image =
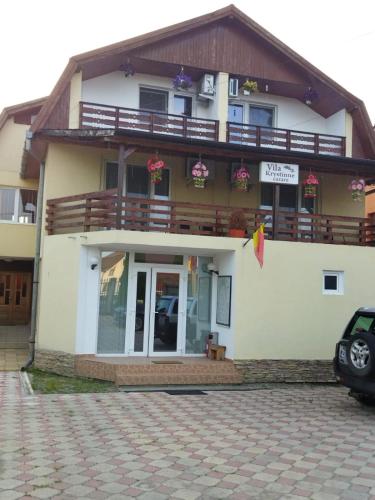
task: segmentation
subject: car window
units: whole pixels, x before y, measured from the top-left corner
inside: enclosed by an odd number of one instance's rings
[[[161,297],[157,303],[156,306],[156,310],[158,311],[165,310],[167,313],[172,299],[170,298],[165,298]]]
[[[354,323],[350,328],[349,331],[349,335],[353,335],[357,333],[359,333],[373,331],[374,325],[374,321],[375,319],[372,317],[359,315],[355,318]]]
[[[172,313],[174,314],[178,314],[178,299],[176,299],[174,304]]]

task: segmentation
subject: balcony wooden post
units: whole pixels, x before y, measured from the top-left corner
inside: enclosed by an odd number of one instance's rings
[[[341,156],[346,156],[346,137],[342,137],[341,140]]]
[[[85,204],[86,205],[84,219],[84,232],[88,232],[90,231],[91,223],[91,219],[90,221],[91,215],[91,204],[92,200],[91,198],[87,198]]]
[[[125,148],[124,144],[119,146],[118,161],[118,169],[117,192],[117,196],[116,219],[116,229],[121,229],[122,221],[121,222],[122,210],[122,201],[124,181],[126,164],[125,163]]]
[[[187,117],[185,116],[183,116],[183,134],[182,134],[184,138],[187,138]]]
[[[291,132],[292,131],[288,130],[286,132],[286,150],[289,151],[290,151],[291,147]]]
[[[83,128],[83,103],[84,102],[80,101],[79,106],[79,127],[82,128]]]
[[[272,239],[276,240],[278,238],[279,220],[279,216],[280,194],[280,185],[275,183],[274,187],[274,191],[272,212]]]
[[[259,147],[260,147],[261,143],[261,128],[258,126],[256,126],[256,146]]]
[[[315,154],[319,154],[319,136],[318,134],[314,134],[314,152]]]

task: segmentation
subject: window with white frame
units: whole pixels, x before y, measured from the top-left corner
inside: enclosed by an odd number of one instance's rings
[[[323,271],[323,295],[344,295],[344,271],[330,271],[326,270],[328,271]]]
[[[36,211],[37,191],[33,190],[4,187],[0,187],[0,221],[4,221],[26,223],[35,223]]]
[[[168,112],[168,92],[155,89],[145,88],[141,87],[139,97],[139,108],[143,110],[158,112],[162,112],[164,113]]]
[[[265,127],[274,127],[274,120],[275,108],[267,106],[250,104],[249,109],[249,124],[251,125]]]

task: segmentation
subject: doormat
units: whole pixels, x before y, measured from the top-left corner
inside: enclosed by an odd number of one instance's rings
[[[183,362],[182,361],[166,360],[161,360],[159,361],[152,361],[153,364],[183,364]]]
[[[207,395],[207,393],[202,391],[203,390],[185,390],[181,389],[183,390],[172,390],[164,391],[166,394],[171,395]]]

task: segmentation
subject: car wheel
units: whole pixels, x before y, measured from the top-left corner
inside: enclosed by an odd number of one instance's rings
[[[373,371],[375,363],[375,338],[372,334],[366,333],[360,333],[353,335],[348,344],[347,351],[348,366],[353,375],[360,377],[366,377]]]

